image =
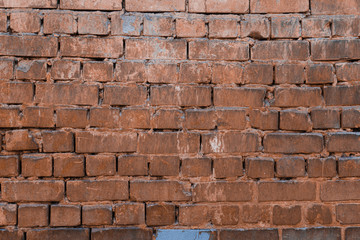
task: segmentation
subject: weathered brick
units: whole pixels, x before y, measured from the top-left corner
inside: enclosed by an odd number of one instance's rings
[[[90,13],[80,13],[78,16],[78,34],[82,34],[107,35],[109,33],[110,29],[110,22],[106,13],[96,13],[92,12]]]
[[[123,108],[121,112],[121,125],[123,129],[149,129],[150,127],[150,118],[151,116],[150,109],[145,109],[141,108],[137,109],[133,108]]]
[[[178,219],[179,217],[179,224],[183,226],[197,226],[206,224],[210,222],[212,217],[211,209],[209,205],[201,204],[197,204],[195,205],[180,205],[179,208],[179,214]]]
[[[64,181],[48,180],[40,180],[38,181],[6,181],[2,183],[1,188],[2,195],[2,199],[9,202],[15,202],[19,201],[30,202],[52,202],[61,201],[64,197]]]
[[[359,214],[357,214],[360,210],[360,205],[358,204],[340,204],[336,206],[336,220],[340,222],[342,224],[356,224],[360,223],[360,218]]]
[[[38,107],[28,107],[23,110],[23,116],[21,120],[21,125],[25,127],[47,128],[49,128],[53,127],[55,123],[53,115],[54,115],[54,111],[52,108]]]
[[[130,182],[130,199],[138,201],[187,201],[191,199],[190,183],[185,183],[177,181],[155,180],[148,181],[142,180],[136,180]]]
[[[279,153],[320,153],[323,149],[324,142],[322,134],[316,133],[303,133],[305,134],[297,133],[270,133],[266,135],[263,140],[264,148],[264,152]]]
[[[326,15],[324,14],[335,15],[342,15],[340,14],[347,15],[357,14],[359,13],[358,8],[359,10],[359,3],[358,1],[348,0],[340,1],[320,0],[313,0],[315,1],[311,1],[311,10],[312,14],[319,14]]]
[[[2,107],[1,109],[0,107],[0,119],[1,119],[0,123],[0,127],[3,128],[10,128],[19,127],[21,122],[20,119],[20,109],[18,108],[6,108]]]
[[[311,158],[307,160],[307,171],[308,175],[310,178],[323,177],[335,177],[337,174],[337,169],[336,171],[337,166],[336,159],[333,157],[330,157],[326,158]]]
[[[74,138],[73,133],[64,131],[44,131],[43,133],[42,131],[43,143],[43,151],[46,152],[70,152],[74,151]]]
[[[250,123],[253,128],[256,128],[264,130],[274,130],[278,129],[279,114],[278,111],[274,110],[268,110],[268,109],[264,111],[262,110],[255,109],[250,112]]]
[[[70,12],[56,11],[48,11],[44,13],[43,24],[43,32],[46,34],[51,34],[55,33],[62,34],[73,34],[77,32],[77,23],[74,14]]]
[[[176,19],[176,35],[179,37],[203,37],[206,35],[207,31],[204,19],[200,19],[194,18],[195,19],[189,18],[191,19],[185,18],[180,18]]]
[[[250,182],[210,182],[208,183],[198,183],[194,185],[193,192],[193,202],[241,202],[250,201],[252,198],[252,186]]]
[[[114,175],[116,171],[116,160],[115,156],[111,155],[100,154],[98,155],[90,155],[86,156],[86,175],[89,176],[103,176]]]
[[[356,177],[360,176],[360,158],[358,157],[341,157],[340,159],[339,157],[338,165],[339,177]]]
[[[120,117],[120,111],[119,109],[111,108],[91,108],[90,111],[90,115],[89,122],[90,126],[94,127],[109,128],[120,128],[121,124]]]
[[[284,84],[288,83],[289,84],[301,84],[305,82],[305,66],[301,64],[292,64],[284,63],[286,64],[277,65],[275,68],[275,83],[278,84]]]
[[[85,62],[83,66],[83,77],[85,81],[92,81],[105,82],[112,81],[113,77],[113,64],[110,62]]]
[[[181,172],[182,176],[187,177],[207,177],[211,175],[212,173],[212,160],[209,158],[204,157],[202,158],[186,158],[181,160]]]
[[[260,146],[260,139],[258,134],[256,133],[228,132],[226,133],[211,133],[202,135],[202,150],[205,154],[210,153],[236,153],[255,152],[259,150]],[[233,144],[235,142],[238,144]]]
[[[346,228],[345,231],[346,240],[352,240],[356,239],[359,235],[360,231],[360,228],[358,227],[349,227],[351,228]]]
[[[311,42],[311,54],[313,60],[327,60],[327,61],[331,60],[352,59],[360,59],[360,39],[349,39],[347,40],[315,40]]]
[[[336,69],[337,79],[340,81],[356,81],[360,80],[360,64],[358,63],[342,63],[340,64],[336,64]],[[360,29],[359,32],[360,34]]]
[[[173,204],[165,203],[163,204],[147,204],[146,209],[146,224],[149,226],[158,226],[171,225],[175,223],[175,207]]]
[[[146,80],[151,83],[177,83],[179,80],[179,74],[178,65],[174,63],[163,63],[153,62],[155,63],[151,63],[147,64],[146,69]]]
[[[128,11],[149,12],[164,12],[171,11],[169,12],[178,11],[185,11],[185,0],[154,0],[146,0],[142,2],[141,3],[135,0],[125,0],[125,9]]]
[[[43,227],[48,225],[49,219],[49,210],[48,205],[42,204],[23,204],[18,206],[18,223],[19,227]]]
[[[175,26],[172,17],[169,17],[157,15],[146,15],[144,19],[143,34],[149,36],[170,36],[174,35],[175,31]]]
[[[88,125],[87,114],[87,109],[75,108],[68,108],[66,109],[60,109],[56,110],[56,126],[59,127],[84,128]]]
[[[332,64],[311,64],[307,69],[307,78],[306,82],[309,84],[318,84],[333,83],[335,79],[334,73],[335,69]]]
[[[39,61],[23,60],[19,62],[18,63],[16,67],[15,72],[16,79],[27,79],[42,80],[46,78],[46,62],[44,61]]]
[[[82,180],[84,181],[78,180],[80,181],[68,181],[66,186],[67,194],[69,201],[74,202],[102,201],[110,201],[127,200],[129,196],[128,183],[127,181],[119,180]]]
[[[53,167],[52,158],[50,155],[42,154],[27,154],[22,156],[21,164],[22,170],[22,175],[25,177],[48,177],[52,176],[52,171]]]
[[[19,231],[14,231],[2,229],[1,231],[0,229],[0,237],[5,239],[8,240],[22,240],[23,238],[23,234],[24,236],[23,232]]]
[[[324,225],[333,223],[332,222],[332,214],[331,210],[328,206],[324,205],[314,204],[307,209],[306,214],[306,218],[308,223],[313,224],[319,224]]]
[[[212,221],[214,225],[221,226],[230,225],[234,225],[238,224],[239,220],[239,206],[233,205],[221,205],[212,209]]]
[[[57,105],[96,105],[98,102],[98,86],[94,85],[76,84],[62,83],[49,84],[45,83],[37,83],[36,86],[35,102],[38,103],[50,105],[54,104]]]
[[[251,13],[284,13],[301,12],[305,12],[309,11],[309,1],[305,0],[273,0],[251,0],[250,5]]]
[[[96,206],[90,205],[84,205],[86,206],[82,206],[82,224],[85,225],[92,225],[90,226],[99,225],[111,225],[112,223],[112,214],[113,216],[112,207],[109,205],[94,205]]]
[[[116,81],[127,82],[145,82],[146,80],[146,72],[145,63],[143,62],[129,62],[119,61],[116,63],[115,74],[115,79]]]
[[[77,205],[53,205],[51,206],[50,215],[50,226],[56,226],[54,227],[63,226],[76,226],[80,225],[81,221],[81,206]]]
[[[257,42],[251,50],[251,58],[254,60],[307,60],[309,56],[309,43],[306,41],[289,41],[283,40],[285,41],[267,41]]]
[[[149,174],[152,176],[177,176],[179,175],[180,161],[179,157],[175,156],[152,156],[150,160],[149,161]]]
[[[237,110],[238,109],[217,109],[216,112],[217,119],[216,120],[218,129],[239,129],[237,130],[245,129],[246,125],[246,111],[241,109]]]
[[[214,129],[216,125],[216,114],[214,110],[210,110],[204,109],[206,110],[198,109],[190,109],[185,111],[185,127],[188,129],[198,129],[203,130],[210,129]]]
[[[242,83],[242,79],[241,77],[243,74],[244,69],[242,65],[241,64],[233,63],[228,63],[224,64],[220,63],[214,63],[212,66],[212,83],[219,84],[223,84],[238,83],[236,84]]]
[[[135,36],[139,36],[141,33],[142,28],[141,25],[143,22],[143,18],[139,16],[125,15],[121,13],[115,13],[111,15],[111,34],[114,35],[120,35]]]
[[[15,130],[13,131],[7,131],[5,135],[5,140],[6,144],[5,148],[9,151],[14,151],[33,150],[37,150],[39,147],[37,143],[34,139],[33,134],[27,130]]]
[[[14,104],[31,103],[33,100],[33,88],[34,88],[32,83],[18,82],[1,82],[0,85],[0,101],[1,103]]]
[[[40,31],[40,16],[38,12],[34,11],[15,11],[10,13],[10,27],[13,32],[24,33],[36,33]]]
[[[299,38],[301,34],[301,29],[300,22],[298,17],[272,17],[271,20],[271,38],[277,39],[278,38]]]
[[[7,226],[16,225],[16,223],[17,209],[16,204],[0,204],[0,226]]]
[[[295,240],[308,239],[329,240],[340,240],[341,238],[341,232],[340,228],[307,228],[305,229],[284,229],[283,234],[283,240]]]
[[[144,203],[123,203],[115,205],[115,224],[122,225],[135,225],[144,224],[145,222],[145,207]]]
[[[215,177],[217,178],[238,177],[243,175],[243,162],[241,157],[225,157],[221,158],[217,158],[213,159],[213,169]]]
[[[153,114],[151,120],[151,124],[153,128],[158,129],[180,129],[182,124],[182,119],[184,119],[184,115],[182,111],[174,109],[160,109]]]
[[[11,156],[0,156],[0,176],[3,177],[8,177],[17,176],[19,172],[19,161],[17,156],[13,156],[9,155]]]
[[[222,40],[224,41],[214,40],[198,40],[189,42],[189,59],[200,60],[229,60],[244,61],[249,59],[249,46],[247,43],[240,41],[228,41]]]
[[[276,173],[278,177],[283,177],[287,178],[292,177],[301,177],[305,176],[305,161],[303,157],[291,156],[286,156],[288,157],[283,157],[276,161]]]
[[[332,27],[333,35],[336,36],[344,36],[344,37],[348,36],[355,37],[359,36],[360,32],[360,18],[357,16],[335,16],[334,18],[333,16]]]
[[[208,83],[211,81],[212,77],[212,66],[208,63],[183,63],[180,65],[180,69],[179,82],[184,83]]]
[[[7,22],[7,15],[5,11],[1,11],[0,14],[0,32],[7,32],[7,27],[8,29]]]
[[[340,128],[340,114],[339,110],[335,109],[328,109],[324,108],[322,109],[318,108],[320,109],[315,109],[311,110],[311,119],[313,124],[313,128],[316,129],[323,129],[336,128]]]
[[[312,127],[312,123],[309,115],[307,111],[302,111],[290,109],[288,110],[284,110],[280,112],[280,129],[287,130],[309,131],[311,131]]]
[[[270,23],[268,18],[256,16],[248,15],[244,20],[239,23],[241,24],[240,33],[241,37],[249,37],[257,39],[265,39],[269,37],[270,35]]]
[[[56,8],[57,6],[57,1],[55,0],[31,0],[33,1],[19,0],[15,1],[11,0],[5,0],[0,3],[0,7],[9,8]]]
[[[106,132],[77,132],[75,138],[76,152],[81,153],[93,153],[116,152],[132,152],[136,151],[137,141],[137,133],[128,133]]]
[[[89,37],[71,37],[65,36],[60,38],[60,50],[61,56],[66,57],[79,57],[102,58],[119,58],[123,53],[123,39],[120,37],[109,37],[105,38]]]
[[[317,106],[321,105],[323,101],[321,92],[321,88],[315,87],[293,87],[291,88],[276,88],[274,92],[275,98],[273,105],[279,107],[310,107]]]
[[[330,181],[322,183],[320,187],[320,196],[321,200],[325,202],[334,201],[360,200],[360,192],[355,190],[360,186],[360,182],[355,180],[350,180],[348,181]]]
[[[63,9],[84,10],[121,10],[122,8],[122,1],[113,0],[109,0],[105,2],[100,2],[92,0],[80,0],[76,1],[68,0],[62,0],[60,3],[60,8]]]
[[[251,239],[251,238],[259,240],[277,240],[279,239],[278,234],[278,230],[276,229],[272,229],[270,230],[266,229],[262,229],[260,230],[221,230],[220,233],[220,239],[224,240],[239,239]]]
[[[360,86],[330,86],[324,87],[324,97],[326,105],[331,106],[340,105],[338,106],[343,106],[360,105],[360,98],[357,97],[360,92]]]
[[[301,182],[285,181],[280,182],[263,182],[258,184],[258,190],[259,194],[258,198],[260,202],[279,201],[314,201],[316,196],[316,184],[313,182]]]
[[[308,17],[310,18],[306,18],[302,19],[302,37],[307,38],[313,38],[317,37],[322,38],[331,36],[331,28],[330,30],[331,24],[331,19],[326,17],[325,18],[319,17]]]
[[[76,61],[68,60],[57,60],[53,62],[51,69],[51,76],[53,79],[60,80],[71,80],[80,78],[80,62]]]
[[[295,205],[296,206],[284,207],[277,205],[275,205],[273,209],[273,224],[276,225],[295,225],[301,222],[301,206]]]
[[[273,82],[273,67],[271,64],[251,63],[253,64],[246,65],[243,73],[243,83],[248,84],[256,84],[271,85]]]
[[[13,79],[14,75],[14,62],[13,60],[1,59],[0,62],[0,79]]]
[[[246,175],[251,178],[273,178],[274,176],[274,160],[271,158],[247,158],[245,161],[245,165]]]
[[[265,88],[233,87],[213,87],[214,94],[214,105],[218,107],[262,107],[264,104],[264,100],[266,92]]]
[[[356,152],[360,150],[360,141],[359,143],[360,134],[356,132],[355,133],[347,132],[340,132],[336,133],[328,133],[327,150],[330,152]]]
[[[147,89],[145,86],[135,85],[123,86],[109,85],[105,85],[104,90],[104,104],[115,105],[144,105],[147,98]]]
[[[213,18],[209,20],[209,38],[236,38],[239,34],[240,28],[238,24],[238,22],[236,18]]]
[[[243,0],[227,0],[223,1],[211,0],[190,0],[189,3],[189,12],[208,13],[248,13],[249,11],[249,1]]]
[[[177,60],[186,59],[187,55],[186,50],[186,41],[182,39],[172,39],[174,40],[151,38],[144,39],[127,39],[125,46],[125,59],[160,59]]]
[[[143,229],[137,228],[105,228],[103,229],[92,229],[91,234],[91,236],[92,240],[114,239],[134,239],[151,240],[152,238],[152,230],[147,228]]]
[[[148,171],[148,167],[147,165],[148,161],[148,157],[147,156],[135,155],[126,155],[118,157],[118,173],[119,175],[130,176],[142,176],[147,175]]]
[[[40,239],[49,240],[60,240],[68,238],[79,240],[88,240],[89,238],[89,229],[81,228],[59,228],[57,229],[36,229],[28,231],[26,236],[28,240],[36,240]]]
[[[56,154],[58,155],[54,155],[54,177],[82,177],[85,175],[85,171],[84,156],[71,154]]]
[[[342,111],[341,119],[342,127],[345,128],[359,128],[360,126],[359,122],[360,116],[360,109],[356,107],[357,108],[353,108],[352,107],[348,108],[344,108]]]
[[[271,210],[270,206],[266,205],[250,204],[252,205],[249,204],[245,205],[244,205],[242,209],[242,219],[244,223],[269,223],[270,221],[270,210]]]

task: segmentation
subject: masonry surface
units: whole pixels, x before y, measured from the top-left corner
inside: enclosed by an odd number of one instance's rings
[[[0,240],[196,240],[360,240],[360,37],[360,0],[9,0],[0,0],[0,9]]]

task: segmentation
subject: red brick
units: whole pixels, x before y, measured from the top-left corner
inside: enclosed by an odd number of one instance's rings
[[[5,137],[6,147],[5,147],[7,151],[15,151],[32,150],[36,150],[40,148],[34,139],[32,133],[27,130],[15,130],[10,132],[6,132]]]
[[[66,57],[78,57],[101,58],[119,58],[123,53],[123,39],[120,37],[109,37],[105,38],[89,37],[69,37],[65,36],[60,38],[60,50],[61,56]]]
[[[315,109],[311,110],[311,117],[313,124],[313,128],[316,129],[323,129],[336,128],[340,128],[340,114],[339,110],[335,109],[328,109],[325,108],[321,109]]]
[[[152,156],[149,162],[149,174],[152,176],[177,176],[179,175],[180,161],[179,157],[175,156]]]
[[[188,129],[197,129],[201,130],[214,129],[216,125],[216,114],[214,110],[200,109],[189,109],[185,111],[185,127]]]
[[[266,205],[262,205],[255,204],[251,205],[244,205],[242,209],[242,219],[244,223],[269,223],[270,221],[270,206]]]
[[[251,178],[273,178],[274,176],[274,160],[271,158],[264,158],[260,157],[262,158],[247,158],[245,162],[245,165],[246,175]]]
[[[127,39],[125,46],[125,53],[126,51],[125,58],[128,59],[162,59],[177,60],[186,59],[187,55],[186,50],[186,41],[181,39],[172,39],[174,40],[151,38],[145,39]]]
[[[17,209],[16,204],[0,204],[0,226],[5,226],[16,225],[16,223]]]
[[[274,92],[275,98],[273,105],[279,107],[308,107],[317,106],[321,105],[323,101],[321,92],[321,88],[315,87],[293,87],[291,88],[276,88]]]
[[[5,11],[1,11],[0,14],[0,32],[7,32],[7,15]]]
[[[40,31],[40,17],[38,12],[34,11],[33,12],[29,11],[16,11],[10,13],[10,27],[13,32],[17,32],[22,33],[26,32],[27,33],[36,33]]]
[[[337,166],[336,159],[333,157],[330,157],[326,158],[311,158],[307,160],[307,171],[308,175],[310,178],[323,177],[335,177],[337,174],[337,169],[336,171]]]
[[[43,143],[43,151],[46,152],[70,152],[74,151],[74,138],[73,133],[69,132],[61,131],[44,131],[43,133],[42,131]]]
[[[322,228],[318,227],[320,228],[310,228],[290,229],[284,229],[283,234],[283,240],[302,239],[313,239],[317,238],[325,240],[340,240],[341,238],[341,232],[340,228]]]
[[[272,17],[271,20],[271,38],[277,39],[278,38],[299,38],[301,35],[301,29],[300,22],[298,17]]]
[[[332,27],[333,35],[336,36],[347,36],[356,37],[359,35],[360,31],[360,18],[357,16],[335,16],[332,20]]]
[[[328,133],[327,150],[330,152],[358,152],[360,149],[360,141],[359,143],[360,134],[356,132],[352,133],[348,132],[340,132],[336,133]]]
[[[158,129],[180,129],[182,125],[182,119],[184,119],[184,115],[182,111],[174,109],[160,109],[153,114],[151,120],[151,124],[153,128]]]
[[[120,204],[115,205],[115,224],[122,225],[135,225],[144,224],[145,222],[145,207],[144,203],[124,203]]]
[[[76,61],[68,60],[57,60],[53,62],[51,69],[51,76],[53,79],[60,80],[71,80],[80,78],[80,62]]]
[[[26,35],[22,36],[14,36],[2,35],[0,38],[0,42],[2,43],[2,47],[0,50],[0,55],[28,56],[31,57],[55,57],[57,53],[58,46],[58,42],[57,38],[50,36],[49,37],[41,36]]]
[[[273,82],[273,66],[270,64],[265,64],[251,63],[253,64],[246,65],[244,70],[243,81],[244,84],[258,84],[271,85]]]
[[[209,158],[204,157],[202,158],[186,158],[181,160],[182,164],[181,165],[181,172],[182,176],[187,177],[207,177],[211,175],[212,173],[212,160]]]
[[[54,155],[54,177],[81,177],[85,175],[84,170],[85,167],[84,162],[84,157],[82,156],[71,154],[56,154],[58,155]]]
[[[225,18],[214,18],[209,20],[209,38],[235,38],[239,35],[240,27],[239,27],[237,19]]]
[[[198,40],[189,42],[189,59],[194,60],[224,60],[243,61],[249,59],[249,46],[247,43],[239,41],[228,41],[222,40],[224,41],[216,40]]]
[[[116,152],[132,152],[136,151],[137,141],[137,133],[129,133],[107,132],[77,132],[75,140],[76,148],[76,152],[81,153],[93,153]]]
[[[241,109],[238,110],[234,109],[218,109],[216,110],[217,120],[217,125],[218,129],[229,129],[240,130],[245,129],[246,125],[246,111]]]
[[[95,85],[75,84],[63,83],[48,84],[46,83],[40,83],[36,85],[36,91],[35,102],[37,103],[53,105],[96,105],[98,102],[98,87]]]
[[[128,183],[127,181],[119,180],[86,180],[82,181],[68,181],[66,186],[68,199],[72,202],[105,201],[110,201],[127,200],[129,196]]]
[[[148,12],[164,12],[171,11],[169,12],[178,11],[185,11],[185,0],[145,0],[141,2],[141,3],[135,0],[125,0],[125,7],[127,11]]]
[[[330,60],[353,59],[360,59],[360,39],[348,39],[346,40],[317,40],[311,42],[311,54],[313,60],[325,60],[329,61]]]
[[[197,153],[200,148],[200,135],[196,133],[184,133],[178,132],[180,133],[170,132],[166,133],[160,132],[159,133],[155,132],[156,133],[140,133],[139,138],[139,147],[138,151],[141,153],[152,154],[156,154],[187,153]]]
[[[240,217],[239,211],[239,207],[235,205],[222,205],[224,206],[219,206],[214,208],[213,211],[212,221],[214,225],[220,226],[229,225],[234,225],[238,224],[239,220],[239,215]]]
[[[127,82],[145,82],[146,80],[146,70],[144,62],[127,62],[119,61],[116,63],[115,74],[115,79],[116,81]]]
[[[56,126],[59,127],[84,128],[88,125],[87,114],[87,109],[75,108],[69,108],[67,109],[58,109],[56,112]]]
[[[50,226],[77,226],[81,224],[81,207],[77,205],[53,205],[51,206],[50,219]]]
[[[277,65],[275,68],[275,83],[278,84],[287,84],[285,83],[292,84],[301,84],[305,82],[305,68],[303,65],[299,64],[290,64],[284,63],[286,64]]]
[[[356,200],[360,200],[360,195],[359,191],[355,191],[360,187],[360,181],[348,180],[350,181],[331,181],[323,182],[320,186],[320,199],[325,202],[334,201],[341,201]]]
[[[193,192],[193,202],[241,202],[250,201],[252,198],[252,186],[250,182],[211,182],[207,183],[198,183],[194,185]]]
[[[252,238],[258,240],[277,240],[279,239],[278,234],[278,230],[276,229],[262,229],[260,230],[221,230],[219,235],[221,240],[241,239],[250,239]]]
[[[337,79],[340,81],[356,81],[360,79],[360,64],[356,63],[342,63],[340,64],[336,64],[336,69]]]
[[[346,240],[356,239],[357,236],[359,236],[360,230],[360,228],[358,227],[350,227],[345,229]]]
[[[360,158],[356,157],[340,157],[338,163],[339,177],[356,177],[360,176]]]
[[[190,183],[185,183],[177,181],[155,180],[148,181],[142,180],[130,181],[130,200],[143,201],[187,201],[191,199]]]
[[[1,59],[0,62],[0,79],[13,79],[14,75],[14,62],[11,60]]]
[[[250,5],[251,13],[284,13],[301,12],[305,12],[309,11],[309,1],[305,0],[255,0],[251,0]]]
[[[46,34],[58,33],[59,34],[73,34],[77,32],[77,23],[75,17],[75,15],[70,12],[58,11],[48,11],[44,13],[43,24],[43,32]]]
[[[264,17],[254,16],[248,15],[250,16],[246,17],[240,22],[241,26],[240,31],[241,37],[249,37],[257,39],[265,39],[269,37],[270,35],[270,24],[269,19]]]
[[[121,124],[122,128],[127,129],[127,128],[138,129],[146,129],[150,128],[150,110],[148,109],[127,109],[123,108],[121,112]]]
[[[243,74],[243,66],[239,64],[228,63],[224,64],[218,63],[214,63],[212,66],[212,83],[219,84],[223,84],[238,83],[236,84],[242,83],[242,79],[241,77]]]
[[[55,122],[54,121],[54,111],[52,108],[34,107],[28,107],[23,110],[23,116],[21,120],[21,124],[24,128],[25,127],[49,128],[54,127]]]
[[[20,0],[14,1],[10,0],[6,0],[1,2],[0,7],[9,8],[56,8],[57,6],[57,1],[55,0],[36,0],[30,1]]]
[[[126,155],[118,157],[118,174],[121,175],[136,176],[140,176],[147,175],[148,173],[148,163],[148,159],[146,156],[130,155]]]
[[[163,204],[148,204],[146,207],[146,224],[149,226],[160,226],[171,225],[175,223],[175,206],[172,204],[167,203]]]
[[[85,34],[104,35],[108,35],[108,34],[110,30],[110,22],[108,18],[107,14],[103,13],[92,12],[90,13],[80,13],[78,16],[78,34]]]
[[[306,41],[289,41],[283,40],[285,41],[267,41],[257,42],[251,50],[251,56],[252,60],[307,60],[309,56],[309,43]]]
[[[120,117],[120,111],[119,109],[111,108],[91,108],[90,110],[90,114],[89,123],[91,127],[110,128],[120,128],[121,124]]]
[[[15,73],[16,79],[27,79],[42,80],[46,78],[46,62],[44,61],[40,61],[22,60],[17,64]]]
[[[60,8],[63,9],[84,10],[121,10],[122,8],[122,4],[121,0],[120,2],[116,0],[109,0],[105,2],[99,2],[91,0],[82,0],[78,1],[66,0],[62,0],[60,3]]]
[[[162,63],[154,62],[156,63],[151,63],[147,64],[146,73],[146,80],[151,83],[177,83],[179,80],[179,74],[178,65],[174,63]]]
[[[243,176],[243,162],[241,157],[224,157],[222,158],[217,158],[213,159],[213,168],[214,174],[216,178],[221,178],[236,177]]]
[[[308,17],[310,18],[306,18],[302,19],[302,37],[307,38],[313,38],[317,37],[319,38],[330,37],[331,35],[331,28],[330,30],[331,24],[331,19],[326,17],[325,18],[317,17]]]
[[[195,205],[180,205],[179,208],[179,212],[178,216],[179,220],[179,224],[183,226],[196,226],[208,224],[211,221],[212,215],[211,209],[209,205],[197,204]]]
[[[115,156],[111,155],[90,155],[86,156],[86,175],[89,176],[110,176],[115,174],[116,172],[116,160]]]
[[[311,131],[312,127],[312,123],[309,115],[307,111],[302,111],[290,109],[288,110],[284,110],[280,112],[280,129],[287,130],[309,131]]]
[[[31,103],[33,100],[33,84],[31,83],[19,82],[1,82],[0,85],[0,102],[3,103],[8,104],[27,103]]]
[[[274,110],[270,110],[266,109],[265,111],[261,110],[255,109],[250,112],[250,123],[253,128],[257,128],[263,130],[274,130],[278,129],[278,125],[279,117],[278,111]]]
[[[258,199],[260,202],[279,201],[314,201],[316,196],[316,183],[312,182],[298,182],[288,181],[286,182],[263,182],[258,184],[258,190],[259,194]]]
[[[227,0],[223,1],[211,0],[189,0],[189,12],[210,13],[248,13],[249,11],[249,1],[243,0]]]
[[[360,99],[356,97],[360,92],[360,86],[328,86],[324,87],[324,97],[326,105],[331,106],[336,106],[334,105],[343,106],[359,105],[360,103]]]
[[[285,156],[287,157],[283,157],[276,161],[276,173],[278,177],[292,178],[295,177],[301,177],[305,176],[305,161],[303,157],[291,156]]]
[[[23,204],[18,206],[18,223],[19,227],[43,227],[48,225],[49,219],[49,210],[48,205],[40,204]]]
[[[113,13],[111,16],[111,34],[114,35],[138,36],[140,36],[142,28],[143,19],[141,16],[123,15],[123,13]]]
[[[64,181],[44,180],[39,181],[7,181],[3,182],[1,186],[2,198],[4,201],[13,202],[21,201],[28,202],[50,202],[61,201],[64,197]]]
[[[359,213],[360,209],[360,204],[340,204],[336,206],[336,220],[340,222],[342,224],[359,224],[360,222],[360,217],[358,213]]]
[[[105,82],[112,81],[113,77],[113,64],[110,62],[85,62],[83,66],[83,77],[85,81],[92,81]]]
[[[212,77],[212,69],[210,64],[208,63],[181,63],[180,67],[180,71],[179,82],[184,83],[208,83],[211,81]]]
[[[144,19],[143,33],[144,35],[153,36],[170,36],[174,35],[175,31],[175,27],[174,22],[172,17],[169,17],[157,15],[146,15]]]
[[[123,86],[115,86],[109,85],[104,87],[104,104],[115,105],[144,105],[147,98],[147,88],[144,86],[137,85]]]
[[[176,20],[176,33],[177,37],[203,37],[206,35],[207,31],[204,19],[195,19],[197,18],[191,19],[193,18],[187,19],[179,18],[177,19]]]
[[[104,228],[102,229],[92,229],[91,234],[92,240],[115,239],[134,239],[151,240],[153,235],[151,229],[129,228]]]
[[[25,177],[48,177],[52,176],[52,171],[53,167],[52,158],[50,155],[40,154],[28,154],[22,156],[21,166],[22,168],[22,175]]]
[[[10,128],[19,127],[21,122],[20,121],[20,109],[18,108],[6,108],[2,107],[4,108],[0,108],[0,119],[1,119],[0,123],[0,127],[3,128]]]
[[[323,149],[324,142],[322,134],[317,133],[310,133],[306,134],[296,133],[270,133],[266,135],[263,140],[264,148],[264,152],[279,153],[320,153]]]
[[[70,228],[64,229],[59,228],[61,229],[44,229],[38,230],[40,229],[32,230],[28,231],[26,236],[28,240],[36,240],[40,239],[53,240],[60,240],[68,238],[79,240],[88,240],[89,238],[89,229],[81,228]]]
[[[264,100],[266,92],[265,88],[233,87],[214,87],[214,105],[218,107],[262,107],[264,104]]]
[[[295,225],[301,222],[301,207],[299,206],[281,207],[283,206],[275,205],[273,209],[273,224],[276,225]]]
[[[312,14],[321,14],[326,15],[324,14],[335,15],[344,15],[349,14],[347,15],[357,14],[359,13],[358,8],[359,10],[359,3],[358,1],[348,0],[339,1],[321,0],[313,0],[315,1],[311,1],[311,10]]]
[[[324,225],[333,223],[332,222],[332,214],[331,209],[328,207],[329,206],[316,204],[309,207],[306,212],[306,218],[308,223],[313,224],[319,224]]]
[[[329,83],[333,83],[335,79],[334,73],[335,69],[332,64],[313,64],[307,67],[307,78],[306,82],[309,84],[316,84]]]
[[[225,133],[211,133],[202,135],[202,150],[204,154],[211,153],[239,153],[254,152],[259,151],[260,145],[260,138],[257,133],[227,132]],[[235,142],[238,144],[233,144]]]
[[[211,88],[208,86],[173,86],[167,85],[169,86],[152,86],[150,89],[150,101],[151,105],[160,106],[172,105],[183,106],[207,106],[211,105]]]
[[[3,177],[8,177],[17,176],[19,172],[19,161],[17,156],[0,156],[0,176]]]
[[[360,126],[359,122],[360,116],[360,109],[358,108],[346,108],[342,109],[341,123],[343,128],[359,128]]]
[[[96,206],[90,205],[84,205],[86,206],[82,206],[82,224],[85,225],[111,225],[112,223],[112,215],[113,217],[112,207],[109,205],[94,205]]]

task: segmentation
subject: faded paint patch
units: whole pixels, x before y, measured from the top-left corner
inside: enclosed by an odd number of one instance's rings
[[[210,145],[213,152],[218,153],[216,152],[221,152],[222,150],[222,142],[220,138],[219,140],[219,136],[216,136],[210,140]]]
[[[207,230],[202,230],[186,229],[188,230],[180,229],[159,229],[157,232],[155,239],[158,240],[214,240],[216,237],[216,233],[215,231],[211,229]]]

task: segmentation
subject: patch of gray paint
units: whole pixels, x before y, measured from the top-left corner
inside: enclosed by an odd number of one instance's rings
[[[123,24],[122,22],[122,27],[123,33],[129,34],[130,33],[134,32],[136,30],[134,26],[136,20],[136,16],[125,16],[122,18]]]
[[[25,73],[27,73],[30,69],[32,65],[32,63],[26,62],[20,62],[16,69]]]
[[[206,230],[182,229],[159,229],[157,232],[155,240],[212,240],[214,236],[214,232],[210,229]]]

